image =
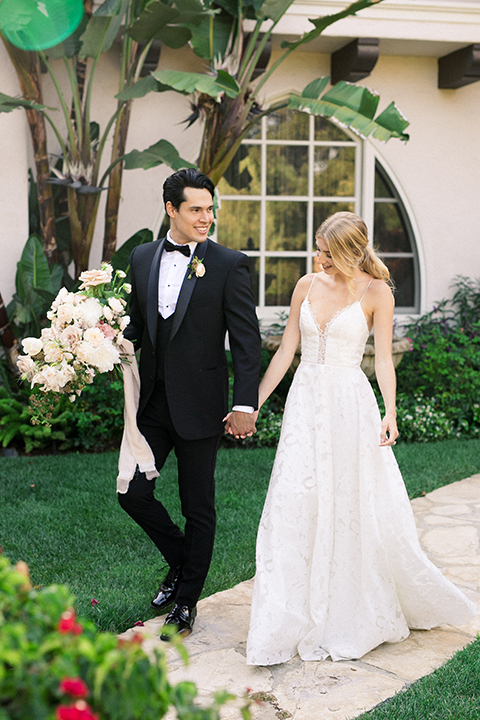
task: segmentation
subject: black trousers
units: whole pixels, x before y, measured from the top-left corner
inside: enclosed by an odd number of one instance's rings
[[[179,489],[182,513],[185,519],[185,528],[184,532],[172,521],[164,505],[154,497],[155,480],[147,480],[144,474],[137,471],[125,494],[118,494],[120,505],[142,528],[153,541],[171,568],[181,566],[180,582],[176,602],[191,607],[195,606],[201,593],[209,568],[213,551],[216,520],[214,497],[214,473],[220,435],[197,440],[186,440],[180,437],[173,426],[169,410],[163,381],[157,380],[154,391],[138,422],[139,430],[147,440],[155,456],[156,468],[160,471],[173,447],[177,460]]]

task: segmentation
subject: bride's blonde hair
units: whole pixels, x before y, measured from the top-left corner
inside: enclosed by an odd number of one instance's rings
[[[327,244],[333,261],[336,267],[347,276],[349,290],[353,295],[356,291],[355,282],[353,278],[355,269],[359,268],[373,277],[390,283],[390,274],[387,267],[368,244],[368,229],[363,219],[354,213],[345,211],[335,213],[324,221],[315,234],[316,239],[323,238]]]

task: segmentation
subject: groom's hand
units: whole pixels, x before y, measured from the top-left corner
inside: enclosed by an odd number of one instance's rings
[[[227,415],[225,419],[226,421],[225,432],[232,435],[238,439],[252,436],[256,431],[255,423],[256,413],[249,413],[238,411],[233,411]]]

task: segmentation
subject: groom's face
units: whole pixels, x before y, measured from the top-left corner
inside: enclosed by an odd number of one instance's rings
[[[166,210],[170,218],[170,230],[173,241],[179,244],[185,244],[189,242],[203,242],[207,239],[209,230],[214,218],[213,213],[213,200],[210,192],[206,189],[202,189],[186,187],[184,191],[185,199],[177,209],[169,202],[166,203]]]

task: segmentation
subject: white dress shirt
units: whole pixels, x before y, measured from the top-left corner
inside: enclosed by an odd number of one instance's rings
[[[187,244],[190,250],[190,258],[188,258],[180,252],[162,252],[160,266],[158,292],[158,311],[165,320],[174,313],[180,292],[187,270],[189,264],[197,246],[197,242],[191,242]],[[232,410],[253,413],[253,407],[247,406],[234,406]],[[166,238],[174,245],[179,245],[173,241],[169,230]]]
[[[180,252],[162,252],[160,266],[158,292],[158,310],[161,316],[166,319],[174,313],[183,281],[191,258],[197,246],[197,242],[191,242],[187,244],[190,250],[190,258],[188,258]],[[174,245],[178,245],[172,238],[169,230],[166,238]]]

